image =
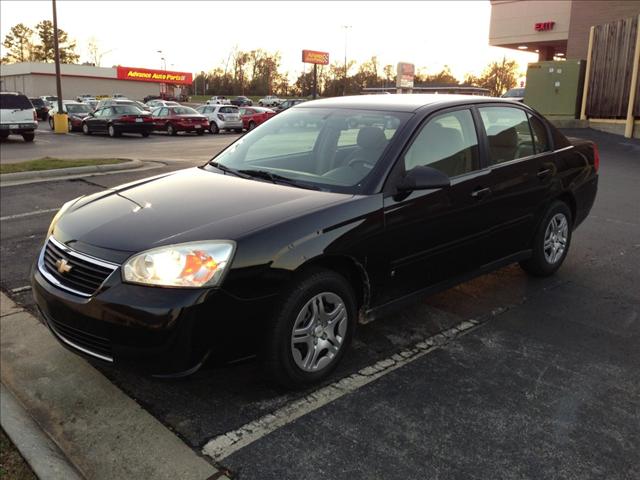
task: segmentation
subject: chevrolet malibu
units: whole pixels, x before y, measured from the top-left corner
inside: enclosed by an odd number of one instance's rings
[[[348,97],[307,102],[284,112],[237,140],[204,166],[141,180],[70,201],[54,217],[32,275],[33,293],[41,314],[55,337],[69,349],[93,358],[163,376],[181,376],[195,371],[207,358],[230,359],[258,353],[270,378],[288,387],[303,387],[325,378],[336,367],[353,338],[358,320],[375,318],[410,299],[437,291],[517,261],[530,275],[549,276],[561,266],[569,250],[573,231],[586,218],[596,197],[599,161],[597,146],[587,141],[568,139],[539,114],[524,104],[501,99],[445,95],[389,95]]]

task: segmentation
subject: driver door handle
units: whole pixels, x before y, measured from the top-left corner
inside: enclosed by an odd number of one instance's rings
[[[491,189],[487,187],[481,188],[483,187],[477,187],[471,194],[471,196],[477,199],[480,199],[485,197],[491,194]]]

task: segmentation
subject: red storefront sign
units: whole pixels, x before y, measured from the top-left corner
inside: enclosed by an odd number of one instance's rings
[[[556,23],[552,21],[549,21],[545,22],[541,22],[535,23],[534,27],[536,31],[547,31],[552,30],[555,24]]]
[[[191,85],[193,82],[192,73],[186,72],[180,72],[127,67],[117,66],[117,78],[121,80],[126,80],[141,81],[159,83],[166,83],[186,85]]]

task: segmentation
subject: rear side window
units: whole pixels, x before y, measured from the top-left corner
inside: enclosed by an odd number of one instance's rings
[[[32,109],[33,106],[29,99],[24,95],[0,94],[0,109],[22,110],[27,109]]]
[[[535,148],[536,153],[539,153],[549,151],[550,149],[549,141],[547,131],[544,125],[541,120],[534,116],[529,115],[529,119],[531,126],[533,136],[534,140]]]
[[[490,154],[490,164],[494,165],[513,160],[526,157],[534,154],[533,140],[527,116],[524,110],[508,107],[481,107],[479,110],[488,138]]]
[[[478,141],[472,116],[470,110],[460,110],[439,115],[428,121],[419,133],[404,156],[405,167],[407,171],[419,166],[428,166],[439,170],[451,177],[463,174],[478,169],[479,163]]]

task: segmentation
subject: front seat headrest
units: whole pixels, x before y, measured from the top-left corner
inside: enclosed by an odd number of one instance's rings
[[[368,126],[360,129],[357,136],[357,143],[361,148],[366,149],[376,149],[380,148],[385,144],[387,140],[385,134],[380,128]]]

